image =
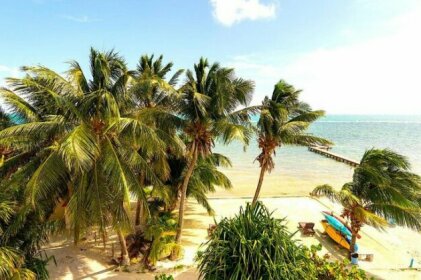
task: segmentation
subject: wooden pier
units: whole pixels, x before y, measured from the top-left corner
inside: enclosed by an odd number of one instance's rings
[[[309,151],[322,155],[326,157],[331,158],[339,162],[342,162],[349,165],[353,167],[357,167],[359,164],[359,163],[353,160],[347,158],[341,155],[336,154],[329,151],[330,147],[320,146],[309,146],[308,149]]]

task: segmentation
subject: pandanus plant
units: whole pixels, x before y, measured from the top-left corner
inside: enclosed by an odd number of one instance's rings
[[[340,203],[343,207],[342,216],[348,219],[351,225],[351,232],[352,236],[350,246],[350,252],[355,252],[356,239],[361,229],[365,225],[369,225],[377,228],[382,229],[389,225],[391,222],[417,230],[421,230],[421,177],[411,172],[409,162],[405,157],[387,149],[371,149],[366,151],[361,160],[359,165],[354,171],[352,182],[346,183],[339,191],[328,185],[317,186],[313,191],[311,195],[318,196],[325,196],[335,202]]]
[[[258,182],[253,200],[253,205],[257,202],[262,187],[265,174],[272,171],[275,165],[273,158],[276,154],[276,148],[286,145],[292,145],[307,146],[317,144],[330,144],[330,141],[313,135],[307,132],[308,127],[315,121],[324,115],[324,111],[317,110],[313,111],[309,105],[299,100],[300,90],[296,90],[293,86],[282,80],[276,84],[273,92],[271,98],[266,96],[261,106],[260,116],[257,124],[258,146],[262,152],[255,158],[259,163],[261,168]]]

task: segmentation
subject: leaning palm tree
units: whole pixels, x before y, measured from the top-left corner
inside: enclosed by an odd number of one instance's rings
[[[250,81],[235,77],[233,69],[220,67],[217,63],[209,65],[207,59],[201,58],[198,64],[194,64],[194,72],[189,70],[186,74],[187,79],[183,86],[179,90],[181,94],[178,99],[177,106],[177,112],[180,116],[186,138],[187,146],[187,150],[186,154],[187,162],[182,181],[179,188],[180,193],[179,216],[179,220],[176,238],[176,243],[180,242],[183,223],[186,196],[189,183],[197,163],[200,158],[205,158],[210,155],[215,141],[219,139],[225,144],[237,138],[247,144],[251,134],[247,126],[249,119],[249,114],[253,109],[244,109],[236,111],[239,106],[246,106],[251,100],[254,84]]]
[[[291,85],[281,79],[275,86],[273,93],[271,98],[265,97],[261,107],[260,117],[257,124],[258,144],[261,152],[256,159],[259,163],[261,168],[259,179],[253,200],[253,205],[257,202],[263,183],[264,176],[266,172],[271,172],[274,167],[273,157],[276,153],[276,149],[284,145],[296,145],[305,146],[317,144],[330,144],[328,140],[309,134],[306,130],[311,124],[319,118],[324,115],[324,111],[313,111],[309,105],[299,100],[301,90],[297,90]]]
[[[340,203],[343,207],[343,211],[342,216],[350,220],[352,237],[350,246],[351,252],[355,251],[356,238],[360,230],[363,225],[369,225],[381,229],[385,227],[391,222],[417,230],[421,230],[421,177],[415,174],[410,172],[410,164],[406,158],[388,149],[372,149],[365,152],[358,167],[354,171],[352,182],[344,184],[341,190],[337,191],[332,187],[328,185],[317,186],[313,191],[311,195],[320,196],[325,196],[334,201]]]

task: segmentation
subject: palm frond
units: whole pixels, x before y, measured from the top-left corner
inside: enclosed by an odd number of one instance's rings
[[[224,143],[229,143],[235,140],[241,141],[242,142],[246,145],[248,144],[252,136],[252,130],[248,127],[243,125],[237,124],[232,123],[225,119],[222,119],[222,120],[215,122],[214,128],[214,132],[223,142]]]
[[[4,88],[0,88],[0,98],[2,101],[4,105],[5,105],[14,113],[25,118],[25,120],[30,121],[35,121],[39,120],[39,116],[35,108],[32,107],[29,103],[12,91],[8,89]]]
[[[100,152],[99,149],[99,144],[96,137],[90,129],[86,125],[82,124],[77,127],[65,137],[63,141],[60,145],[59,152],[69,170],[74,170],[87,171],[91,169],[94,163],[98,157]]]
[[[389,224],[386,220],[379,216],[367,210],[362,207],[355,207],[353,211],[354,217],[363,223],[372,226],[376,228],[381,229],[387,226]]]
[[[321,197],[319,196],[324,196],[330,199],[336,201],[340,201],[339,194],[332,186],[326,184],[324,185],[320,185],[315,188],[311,193],[312,196]]]
[[[377,203],[379,204],[374,204],[370,206],[370,210],[372,210],[377,216],[382,217],[388,221],[394,222],[398,225],[403,226],[419,231],[421,230],[421,211],[418,205],[415,205],[412,207],[383,203],[385,204]],[[368,222],[368,224],[373,225]]]
[[[170,79],[168,82],[169,85],[173,86],[177,85],[179,78],[184,72],[184,69],[179,69],[179,71],[178,69]]]
[[[12,248],[8,247],[4,247],[0,246],[0,279],[15,279],[32,280],[36,280],[36,274],[31,271],[27,269],[23,268],[24,263],[23,262],[24,259],[20,252]]]
[[[28,183],[25,191],[28,198],[31,204],[35,207],[35,202],[39,199],[58,199],[58,195],[63,193],[68,190],[66,186],[69,178],[67,170],[65,165],[63,161],[58,153],[54,151],[43,162],[34,173]]]

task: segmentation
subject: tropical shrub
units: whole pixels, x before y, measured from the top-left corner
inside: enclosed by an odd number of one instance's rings
[[[162,258],[168,257],[173,250],[179,250],[180,246],[175,243],[176,226],[177,226],[176,222],[168,213],[164,213],[164,214],[157,218],[152,218],[148,224],[144,234],[146,239],[151,241],[150,249],[147,255],[148,259],[152,265],[155,265],[158,260]]]
[[[223,219],[217,226],[211,238],[207,243],[207,248],[203,253],[199,254],[199,266],[200,274],[206,279],[303,279],[312,272],[312,267],[308,265],[309,253],[289,237],[292,235],[287,231],[284,220],[275,219],[263,204],[257,203],[254,207],[248,204],[245,209],[241,208],[239,214],[235,217],[231,219],[227,218]]]
[[[329,261],[324,257],[317,256],[317,252],[322,249],[321,243],[317,246],[312,245],[310,249],[311,253],[311,261],[314,263],[316,271],[316,279],[321,280],[347,280],[351,279],[356,280],[362,280],[367,279],[365,272],[356,266],[351,266],[349,261],[346,258],[342,261]]]
[[[145,269],[153,270],[158,260],[164,259],[170,256],[171,252],[176,251],[182,251],[181,246],[175,243],[175,233],[177,224],[171,213],[165,212],[159,212],[157,213],[151,212],[151,216],[146,224],[145,231],[139,230],[135,233],[127,236],[126,240],[128,247],[129,255],[130,259],[139,258],[140,254],[142,255],[141,261]],[[153,210],[155,206],[151,205],[149,209]]]
[[[234,279],[238,280],[247,279],[340,279],[366,279],[364,272],[356,268],[346,268],[347,264],[341,262],[331,263],[317,256],[318,247],[308,248],[301,245],[294,239],[292,234],[286,228],[284,219],[275,219],[265,206],[260,201],[253,206],[249,203],[245,209],[241,208],[240,213],[233,218],[225,218],[218,224],[210,239],[206,244],[206,249],[198,254],[199,269],[202,279]]]
[[[155,276],[155,280],[174,280],[173,276],[171,275],[161,274],[157,276]]]

